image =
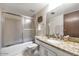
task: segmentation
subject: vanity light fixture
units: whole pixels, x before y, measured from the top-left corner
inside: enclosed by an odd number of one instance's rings
[[[38,25],[38,29],[40,32],[41,28],[41,25],[39,23]]]

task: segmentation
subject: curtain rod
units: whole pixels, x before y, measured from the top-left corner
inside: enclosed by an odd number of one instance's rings
[[[1,12],[4,13],[16,16],[22,17],[22,16],[14,13],[6,12]]]

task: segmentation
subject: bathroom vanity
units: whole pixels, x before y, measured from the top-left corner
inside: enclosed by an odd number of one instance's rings
[[[79,48],[75,48],[79,46],[79,43],[67,42],[62,41],[58,40],[49,39],[45,37],[37,36],[35,38],[35,44],[36,42],[39,46],[39,52],[40,56],[75,56],[79,55],[79,54],[78,51],[79,53]]]

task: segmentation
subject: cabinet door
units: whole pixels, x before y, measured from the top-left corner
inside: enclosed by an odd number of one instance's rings
[[[57,56],[57,54],[53,51],[48,50],[48,56]]]
[[[44,55],[47,56],[57,56],[57,53],[55,51],[51,50],[46,47],[44,47],[45,51],[44,49]]]
[[[48,52],[45,47],[41,46],[39,48],[39,52],[40,56],[47,56],[48,54]]]
[[[40,56],[57,56],[57,55],[54,51],[50,51],[50,50],[43,46],[40,46],[39,53],[40,51]]]

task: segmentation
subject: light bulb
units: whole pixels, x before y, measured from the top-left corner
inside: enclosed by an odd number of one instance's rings
[[[32,21],[28,19],[26,21],[25,19],[25,24],[30,23]]]

